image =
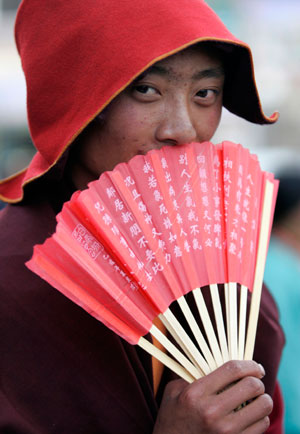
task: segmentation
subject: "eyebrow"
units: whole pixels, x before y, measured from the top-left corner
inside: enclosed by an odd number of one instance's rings
[[[225,76],[225,72],[223,66],[217,66],[219,67],[214,67],[198,71],[192,75],[191,79],[195,81],[206,78],[220,78]],[[169,69],[162,66],[157,65],[153,65],[137,77],[134,81],[136,82],[144,78],[146,75],[151,74],[156,74],[162,76],[166,76],[170,77],[173,73]]]
[[[223,66],[221,66],[217,67],[211,68],[196,72],[192,77],[193,80],[197,80],[205,78],[217,78],[224,77],[225,73]]]

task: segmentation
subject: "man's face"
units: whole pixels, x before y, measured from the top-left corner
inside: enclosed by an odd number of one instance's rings
[[[127,161],[137,154],[143,154],[152,149],[158,149],[165,145],[173,146],[196,141],[200,142],[210,140],[220,121],[222,106],[222,93],[224,81],[224,74],[221,61],[198,47],[192,47],[158,62],[139,77],[117,97],[113,100],[105,111],[103,123],[96,124],[80,146],[79,152],[73,166],[73,180],[77,188],[85,188],[88,182],[99,177],[102,172],[113,169],[116,164]]]

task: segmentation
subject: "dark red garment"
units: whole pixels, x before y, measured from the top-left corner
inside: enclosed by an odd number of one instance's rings
[[[277,382],[273,396],[273,401],[274,405],[273,410],[270,416],[270,426],[268,430],[267,429],[267,434],[284,434],[284,426],[283,422],[284,414],[284,405],[283,398],[279,384]]]
[[[27,107],[30,132],[37,152],[27,169],[5,180],[0,182],[0,199],[9,202],[19,202],[23,197],[23,187],[48,171],[59,159],[63,153],[92,119],[135,78],[154,63],[193,44],[204,41],[212,41],[222,47],[226,57],[226,78],[224,92],[224,105],[229,111],[250,121],[260,124],[272,123],[277,120],[278,114],[268,117],[263,113],[256,87],[250,48],[231,34],[210,7],[203,0],[74,0],[70,1],[54,0],[42,2],[38,0],[22,0],[16,22],[16,41],[27,83]]]
[[[63,202],[70,198],[70,193],[59,181],[60,166],[69,146],[93,118],[138,75],[154,63],[190,45],[203,41],[212,41],[224,50],[227,59],[224,104],[230,111],[250,121],[261,124],[274,122],[278,116],[268,118],[263,113],[255,84],[251,53],[248,46],[234,37],[202,0],[53,0],[49,1],[23,0],[18,14],[16,26],[16,40],[26,78],[29,127],[37,151],[28,169],[0,183],[0,198],[8,202],[23,202],[19,205],[9,205],[0,215],[0,432],[19,434],[151,434],[156,417],[161,394],[167,382],[173,376],[165,369],[157,399],[153,395],[151,358],[141,350],[128,344],[25,267],[24,263],[32,257],[33,245],[42,243],[55,229],[55,215],[59,212]],[[266,368],[265,389],[273,396],[283,339],[274,303],[268,292],[264,290],[255,357]]]
[[[151,360],[147,355],[128,344],[28,270],[23,264],[31,255],[32,245],[43,240],[55,227],[54,211],[48,202],[35,205],[14,207],[8,206],[1,216],[1,296],[1,329],[0,372],[1,377],[0,432],[27,433],[67,433],[151,433],[157,409],[152,393]]]
[[[158,409],[160,397],[165,384],[174,376],[165,368],[157,400],[153,397],[151,357],[138,348],[128,344],[25,267],[24,263],[31,257],[33,245],[44,241],[55,229],[55,216],[66,197],[56,197],[64,192],[62,186],[58,185],[46,191],[45,185],[35,190],[24,205],[9,205],[2,211],[0,219],[0,331],[0,432],[19,434],[100,434],[147,434],[152,432]],[[267,373],[264,380],[268,393],[274,394],[278,366],[284,339],[278,320],[276,306],[266,289],[263,293],[255,354],[255,360],[263,364]],[[276,416],[280,416],[281,402],[276,400],[276,413],[273,417],[277,434],[282,433],[276,427],[281,425]]]

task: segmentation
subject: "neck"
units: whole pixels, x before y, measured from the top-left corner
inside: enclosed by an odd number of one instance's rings
[[[71,178],[76,190],[83,190],[87,188],[89,183],[97,179],[92,173],[88,171],[82,166],[80,164],[74,163],[71,168]]]

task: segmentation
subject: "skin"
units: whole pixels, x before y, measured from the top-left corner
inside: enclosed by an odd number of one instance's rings
[[[89,130],[88,134],[76,155],[76,160],[73,164],[73,180],[77,188],[85,188],[88,182],[99,177],[103,171],[112,169],[118,162],[125,162],[137,154],[144,154],[151,149],[160,148],[165,145],[178,145],[195,141],[202,141],[209,140],[215,132],[220,120],[222,108],[222,93],[224,78],[221,61],[197,49],[193,48],[179,53],[157,63],[117,97],[113,101],[105,111],[103,122],[95,123]]]
[[[76,188],[81,189],[86,188],[88,182],[98,178],[103,171],[112,169],[118,163],[127,161],[137,154],[143,154],[152,149],[158,149],[165,145],[174,146],[195,141],[205,141],[211,139],[220,121],[222,108],[222,93],[224,82],[224,74],[220,58],[199,47],[190,48],[159,62],[147,71],[110,103],[99,120],[94,122],[86,131],[71,154],[71,176]],[[183,379],[170,382],[166,388],[154,429],[154,434],[235,433],[253,434],[265,432],[269,425],[269,415],[272,410],[272,399],[264,393],[264,386],[261,380],[264,374],[263,367],[252,361],[230,361],[210,374],[188,385]],[[237,411],[233,411],[249,399],[251,403]]]
[[[262,433],[266,431],[270,423],[268,416],[272,410],[273,405],[271,397],[264,393],[264,386],[261,380],[265,374],[262,366],[253,361],[230,361],[210,374],[189,385],[183,380],[177,380],[169,383],[165,390],[163,399],[153,433],[158,434],[162,433],[167,434],[236,434],[240,433],[247,434]],[[249,399],[254,401],[237,411],[233,411]]]

